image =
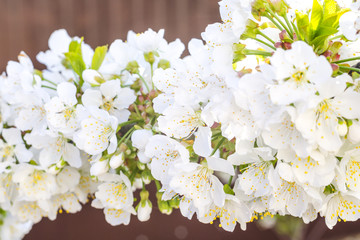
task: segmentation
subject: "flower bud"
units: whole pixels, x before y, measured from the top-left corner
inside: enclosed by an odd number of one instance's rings
[[[66,165],[66,162],[62,159],[56,163],[57,168],[61,169],[62,168]]]
[[[144,170],[146,166],[144,166],[146,165],[140,162],[137,162],[137,165],[138,169],[143,170]]]
[[[138,74],[139,72],[139,66],[137,62],[138,61],[132,61],[128,63],[126,67],[126,70],[132,74]]]
[[[345,136],[347,134],[348,130],[347,126],[345,122],[343,122],[339,124],[338,123],[337,128],[338,132],[340,136]]]
[[[104,160],[105,161],[98,161],[93,164],[92,165],[90,169],[90,174],[94,176],[98,176],[107,172],[109,169],[108,161]]]
[[[351,142],[355,143],[360,142],[360,123],[358,122],[353,121],[353,123],[349,128],[348,138]]]
[[[55,164],[53,165],[48,168],[48,172],[51,174],[55,174],[54,175],[60,172],[60,168],[58,168]]]
[[[124,154],[123,152],[119,153],[121,154],[115,155],[111,158],[109,163],[111,168],[114,169],[115,169],[122,165],[124,161]]]
[[[169,215],[171,214],[173,209],[172,208],[167,201],[158,201],[158,207],[161,213]]]
[[[103,83],[105,82],[105,81],[101,75],[100,73],[95,70],[91,69],[88,69],[83,71],[82,76],[83,80],[89,83],[93,86],[98,86]]]
[[[158,68],[161,68],[165,70],[169,68],[170,68],[170,62],[168,60],[162,59],[161,59],[158,64]]]
[[[137,216],[139,220],[139,221],[144,222],[149,220],[150,219],[150,215],[152,211],[152,202],[151,204],[150,200],[144,200],[139,203],[137,210]]]

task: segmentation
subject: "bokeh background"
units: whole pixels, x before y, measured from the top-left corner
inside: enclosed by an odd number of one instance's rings
[[[99,45],[109,44],[116,39],[120,38],[125,40],[128,31],[142,32],[149,28],[156,30],[165,28],[165,36],[168,41],[172,41],[179,37],[185,44],[192,38],[199,38],[206,25],[220,20],[217,0],[0,0],[0,70],[4,71],[8,60],[16,60],[19,53],[22,49],[33,59],[35,67],[41,69],[43,66],[36,62],[35,56],[40,51],[46,51],[48,38],[53,31],[60,28],[65,28],[71,36],[84,36],[86,42],[95,47]],[[142,223],[133,216],[129,226],[123,226],[113,227],[106,223],[102,211],[91,208],[88,203],[79,214],[59,214],[57,220],[53,222],[46,219],[35,225],[30,233],[24,238],[28,240],[56,239],[77,240],[83,239],[160,240],[183,239],[187,240],[200,239],[214,240],[229,239],[265,239],[269,240],[276,239],[284,240],[289,238],[282,234],[297,225],[293,239],[300,240],[318,240],[360,239],[360,223],[340,223],[330,232],[326,227],[322,218],[309,225],[299,225],[295,219],[282,219],[279,227],[266,230],[258,224],[249,224],[247,231],[243,232],[238,227],[234,233],[227,233],[216,225],[206,225],[184,218],[177,210],[170,216],[160,214],[157,209],[155,199],[152,204],[154,208],[150,221]]]

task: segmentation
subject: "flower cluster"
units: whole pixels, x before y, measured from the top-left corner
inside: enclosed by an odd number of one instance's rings
[[[63,211],[75,213],[92,197],[92,206],[103,210],[107,221],[112,225],[128,224],[132,215],[136,215],[141,222],[150,219],[153,204],[149,197],[148,185],[154,182],[157,188],[155,196],[158,208],[162,213],[169,214],[178,207],[183,215],[190,219],[195,215],[200,222],[212,223],[218,219],[220,228],[233,232],[237,224],[244,230],[247,223],[266,216],[289,215],[300,218],[307,224],[320,216],[324,217],[327,225],[330,229],[339,221],[355,221],[360,217],[360,70],[357,63],[360,59],[360,5],[351,1],[319,0],[310,1],[258,0],[223,0],[219,3],[222,22],[210,24],[202,34],[202,40],[192,39],[188,45],[189,55],[181,59],[185,47],[179,40],[169,43],[163,38],[164,31],[155,32],[150,29],[140,35],[129,31],[126,43],[118,39],[109,46],[98,47],[94,50],[79,37],[70,38],[65,30],[54,31],[49,40],[49,50],[37,54],[37,60],[46,66],[46,70],[38,71],[24,52],[20,54],[18,62],[10,61],[0,80],[0,221],[0,238],[17,240],[29,231],[32,224],[40,221],[42,217],[54,218]]]

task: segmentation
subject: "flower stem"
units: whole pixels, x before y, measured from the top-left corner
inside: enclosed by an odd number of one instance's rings
[[[272,53],[270,52],[265,51],[257,50],[244,49],[244,54],[247,55],[254,55],[267,56],[265,57],[269,56],[272,56]]]
[[[57,86],[57,84],[49,80],[43,78],[42,81],[45,81],[53,85],[53,86]]]
[[[142,122],[144,120],[141,119],[139,120],[132,120],[125,122],[119,124],[118,127],[118,128],[121,127],[134,123]]]
[[[290,22],[286,14],[283,16],[282,16],[284,19],[289,29],[292,34],[291,38],[292,37],[293,38],[294,31],[291,24],[290,23]]]
[[[272,43],[273,44],[275,44],[275,41],[274,41],[266,35],[260,31],[257,33],[262,36]]]
[[[137,74],[141,80],[144,84],[148,92],[150,92],[150,89],[145,79],[139,74]]]
[[[134,108],[136,112],[137,116],[138,115],[141,119],[142,117],[136,104],[134,102]]]
[[[272,17],[276,19],[286,31],[289,35],[292,40],[293,36],[293,35],[286,25],[287,24],[284,24],[282,20],[269,8],[266,8],[268,12],[271,16],[269,17]]]
[[[273,18],[273,17],[269,15],[269,14],[265,12],[264,14],[266,18],[267,18],[281,31],[285,30],[284,29],[284,28],[279,25]]]
[[[161,189],[161,185],[159,181],[157,180],[155,180],[155,182],[157,190],[158,191]]]
[[[353,57],[355,58],[351,58],[335,61],[331,63],[333,63],[340,64],[338,63],[343,63],[356,60],[360,60],[360,57]]]
[[[338,35],[333,37],[329,39],[330,41],[338,39],[344,37],[342,34],[340,35]]]
[[[348,70],[353,71],[359,72],[360,74],[360,69],[356,68],[343,66],[339,66],[340,69]]]
[[[228,181],[228,184],[230,187],[233,179],[233,176],[231,175]]]
[[[220,147],[226,139],[224,136],[218,143],[216,146],[213,150],[211,154],[209,155],[211,156],[215,154],[215,153]]]
[[[50,89],[56,91],[58,90],[54,88],[49,86],[43,85],[41,87]]]
[[[265,42],[264,41],[257,38],[251,38],[267,46],[275,51],[276,51],[276,48],[273,46]]]

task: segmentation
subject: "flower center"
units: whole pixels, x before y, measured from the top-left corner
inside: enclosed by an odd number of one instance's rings
[[[298,71],[294,73],[291,77],[291,78],[295,83],[300,84],[304,82],[306,82],[305,77],[305,72],[303,71]]]

